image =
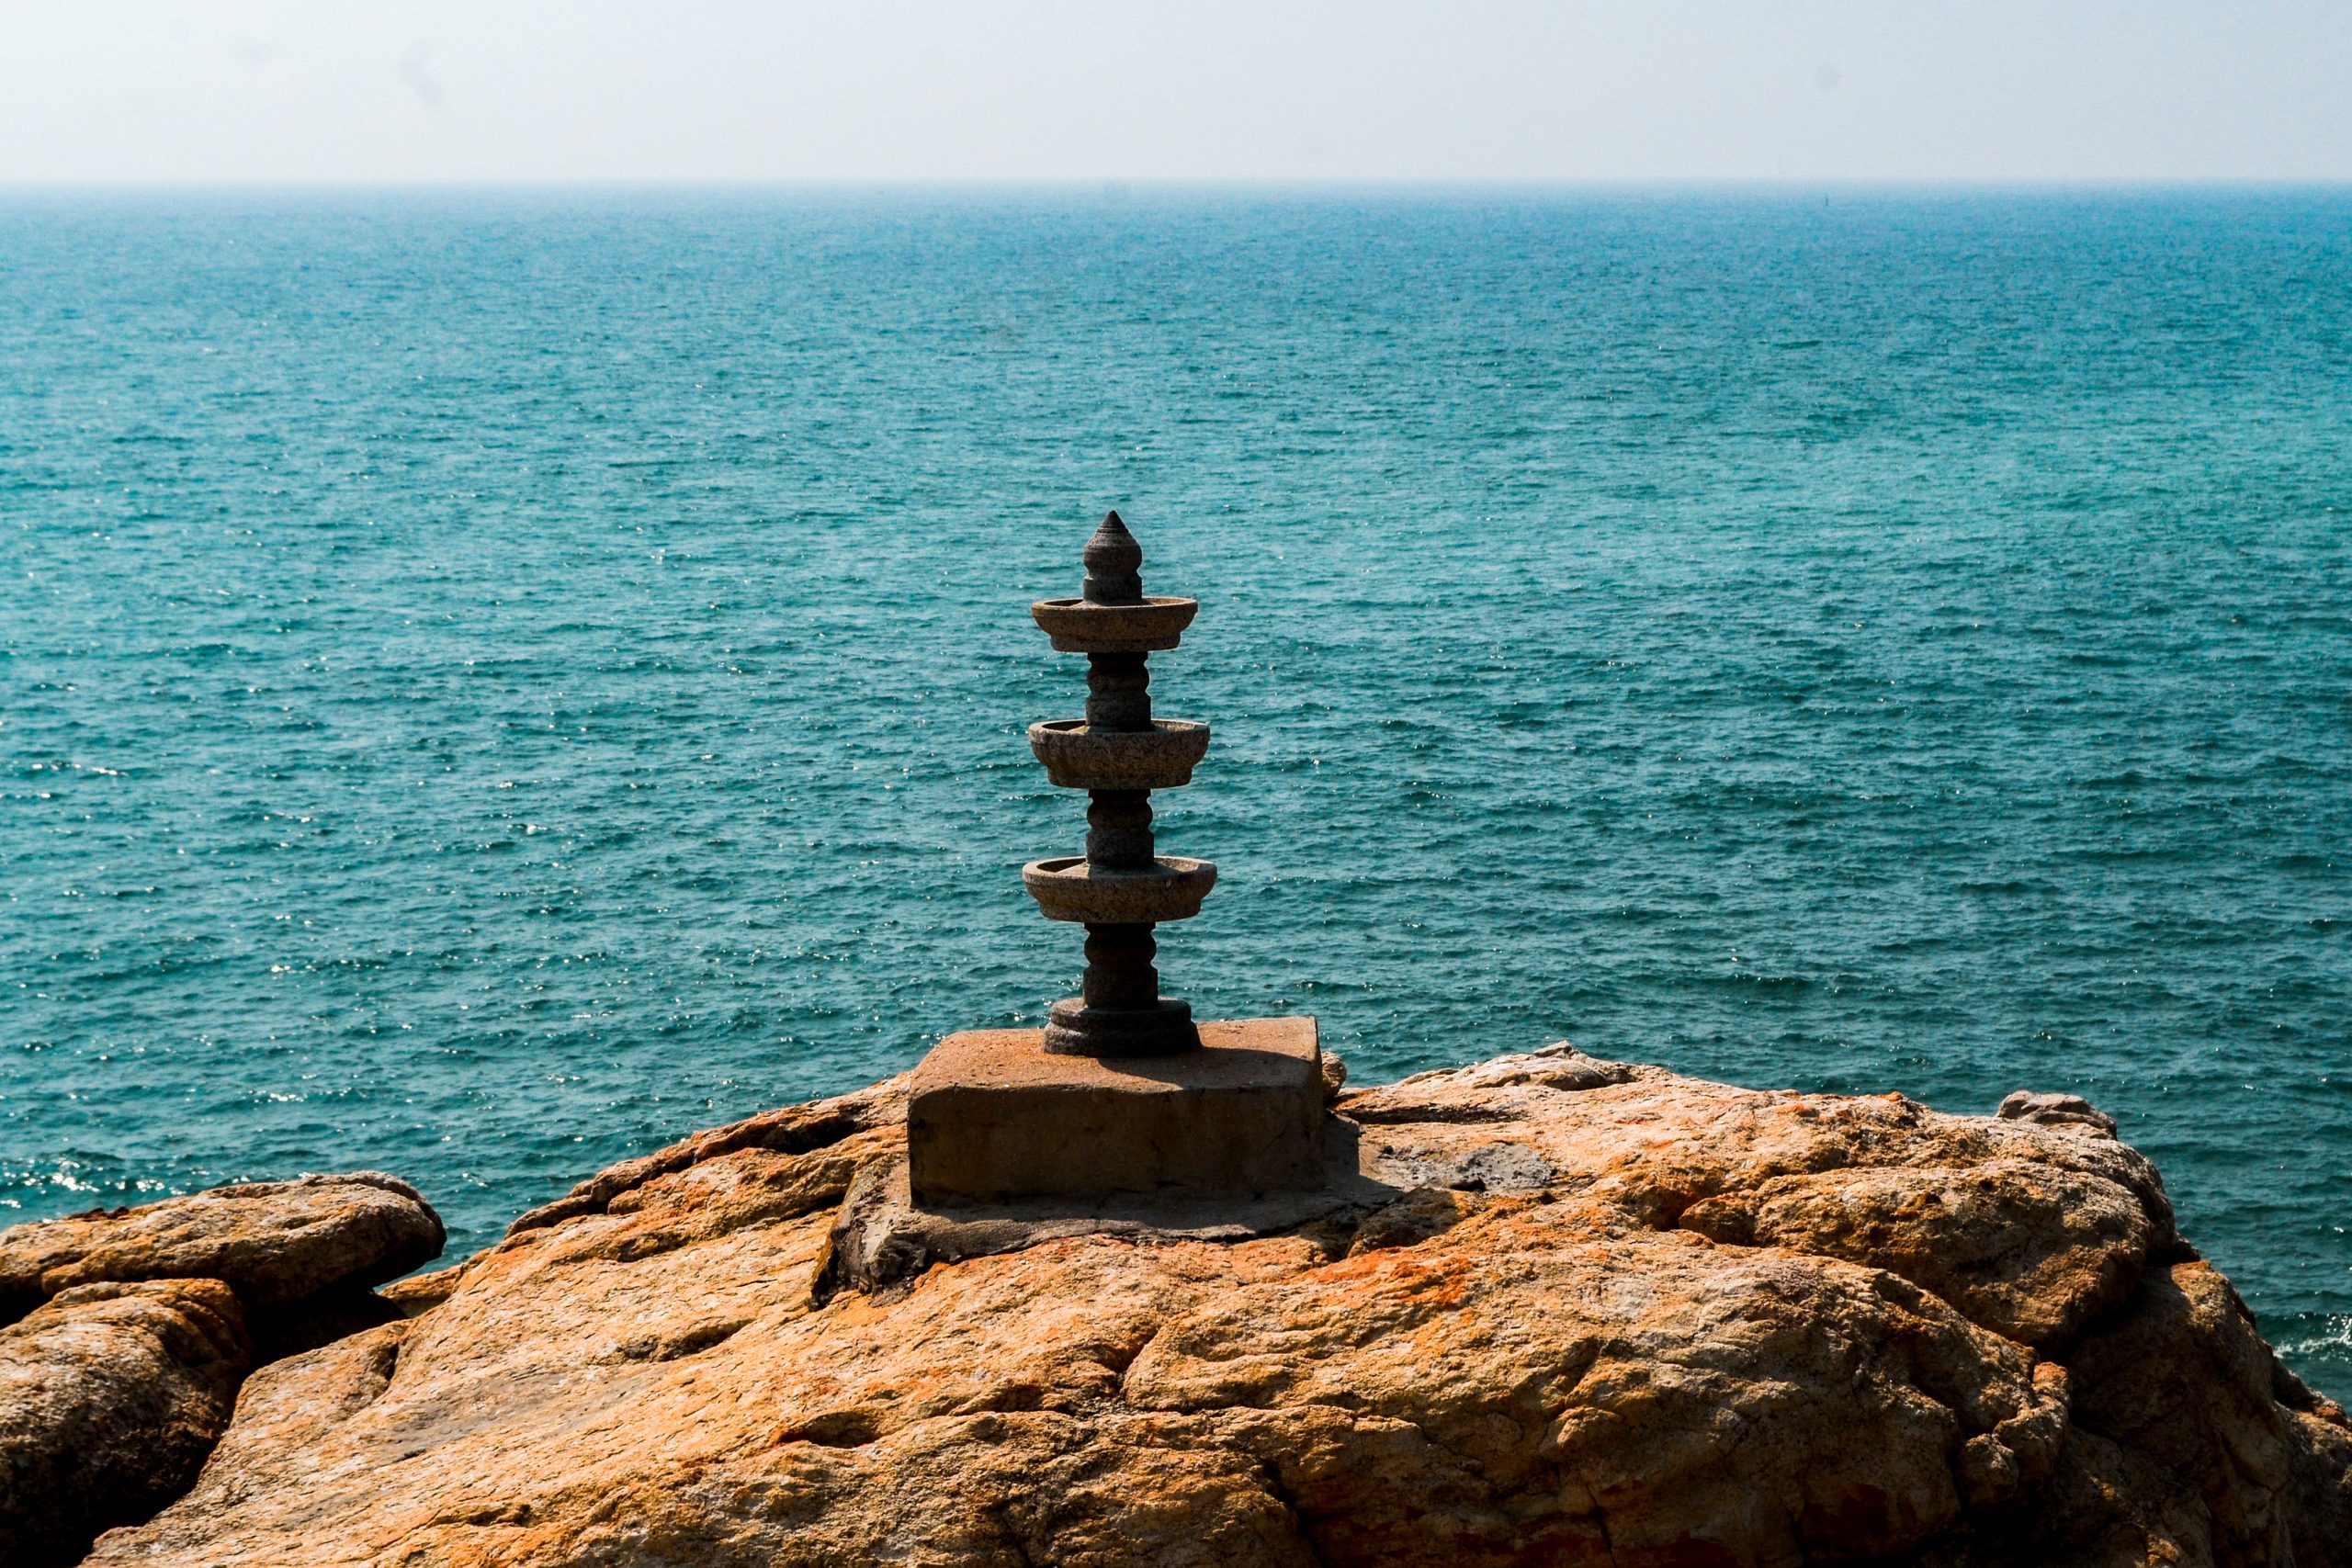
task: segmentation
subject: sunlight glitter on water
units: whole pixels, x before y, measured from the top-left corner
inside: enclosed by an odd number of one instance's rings
[[[1028,600],[1074,588],[1078,542],[1116,503],[1143,539],[1148,584],[1203,600],[1196,629],[1153,670],[1162,711],[1214,722],[1216,748],[1162,815],[1164,846],[1221,863],[1204,916],[1167,936],[1165,973],[1209,1014],[1312,1010],[1362,1081],[1571,1037],[1587,1049],[1753,1084],[1883,1092],[1980,1112],[2019,1086],[2086,1093],[2164,1168],[2190,1238],[2229,1272],[2314,1382],[2349,1395],[2352,956],[2346,939],[2352,461],[2352,197],[2290,195],[1894,197],[1838,205],[1729,197],[620,199],[602,197],[8,199],[0,215],[0,1196],[31,1217],[245,1177],[377,1166],[418,1181],[466,1250],[598,1167],[722,1119],[896,1071],[952,1028],[1032,1021],[1075,976],[1077,950],[1030,908],[1015,872],[1081,831],[1027,755],[1025,724],[1075,710],[1079,679],[1028,624]]]

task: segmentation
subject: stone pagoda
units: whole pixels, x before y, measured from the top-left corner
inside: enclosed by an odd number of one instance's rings
[[[1159,994],[1154,925],[1195,916],[1216,878],[1212,862],[1155,855],[1150,791],[1187,785],[1211,739],[1206,724],[1152,717],[1148,667],[1149,652],[1175,649],[1199,607],[1193,599],[1144,596],[1139,573],[1143,552],[1114,511],[1107,515],[1082,551],[1085,576],[1081,598],[1038,602],[1031,612],[1057,651],[1086,653],[1090,665],[1084,719],[1045,720],[1029,728],[1030,747],[1055,785],[1090,792],[1086,854],[1035,862],[1023,868],[1023,883],[1047,918],[1086,925],[1083,994],[1054,1004],[1043,1040],[1046,1052],[1102,1057],[1162,1055],[1199,1045],[1188,1004]]]
[[[1147,663],[1150,653],[1175,649],[1199,608],[1196,600],[1144,594],[1139,545],[1114,511],[1084,546],[1081,595],[1035,603],[1031,612],[1056,650],[1089,657],[1085,717],[1033,724],[1027,739],[1053,784],[1090,794],[1085,854],[1030,862],[1023,882],[1047,919],[1084,925],[1086,966],[1080,995],[1052,1004],[1045,1029],[972,1031],[948,1036],[915,1071],[909,1101],[910,1184],[916,1205],[956,1207],[1047,1199],[1245,1196],[1321,1186],[1322,1077],[1313,1018],[1195,1022],[1187,1003],[1159,994],[1154,926],[1195,916],[1217,877],[1213,863],[1156,853],[1150,792],[1186,785],[1210,743],[1207,724],[1152,717]]]

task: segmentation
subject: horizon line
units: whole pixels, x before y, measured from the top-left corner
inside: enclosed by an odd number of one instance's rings
[[[0,176],[0,193],[482,191],[783,191],[865,190],[1090,192],[1113,197],[1140,191],[1484,190],[1510,191],[1641,190],[1976,191],[2352,190],[2352,175],[806,175],[610,177],[591,175],[311,176]]]

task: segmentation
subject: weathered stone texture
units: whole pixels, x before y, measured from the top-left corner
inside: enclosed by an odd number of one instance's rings
[[[444,1242],[441,1220],[408,1184],[373,1172],[232,1186],[134,1208],[102,1211],[0,1231],[0,1564],[71,1560],[99,1529],[141,1520],[188,1486],[223,1427],[249,1366],[312,1348],[400,1316],[400,1309],[368,1288],[437,1256]]]
[[[1931,1291],[1996,1333],[2044,1349],[2060,1347],[2087,1322],[2121,1303],[2141,1277],[2154,1228],[2133,1194],[2113,1181],[2032,1160],[1996,1159],[1973,1168],[1852,1169],[1774,1178],[1757,1187],[1704,1199],[1684,1211],[1679,1224],[1724,1243],[1771,1247],[1847,1259],[1890,1270]]]
[[[82,1285],[64,1291],[0,1332],[0,1560],[16,1568],[75,1562],[98,1531],[110,1525],[143,1519],[187,1487],[227,1424],[251,1356],[238,1304],[224,1286],[208,1280]]]
[[[910,1076],[907,1120],[911,1199],[920,1205],[965,1206],[1040,1197],[1102,1195],[1243,1196],[1322,1186],[1325,1090],[1314,1019],[1295,1017],[1201,1022],[1197,1049],[1159,1056],[1102,1058],[1048,1054],[1037,1030],[972,1031],[948,1036]]]
[[[62,1290],[91,1282],[206,1278],[225,1282],[246,1307],[271,1307],[300,1302],[338,1287],[362,1289],[394,1278],[438,1256],[446,1238],[440,1218],[410,1185],[388,1175],[366,1172],[224,1187],[135,1208],[94,1213],[0,1231],[0,1320],[13,1319]]]
[[[1359,1168],[1348,1204],[1268,1234],[1034,1229],[1020,1245],[893,1273],[883,1287],[820,1290],[844,1201],[904,1161],[900,1084],[722,1129],[598,1179],[414,1297],[417,1314],[258,1372],[197,1489],[148,1525],[106,1537],[92,1562],[169,1568],[278,1564],[844,1564],[1462,1565],[1914,1562],[1947,1567],[2328,1563],[2352,1536],[2352,1427],[2278,1368],[2225,1283],[2180,1247],[2155,1173],[2130,1148],[2085,1126],[1939,1115],[1906,1100],[1758,1093],[1585,1058],[1563,1048],[1338,1096]]]

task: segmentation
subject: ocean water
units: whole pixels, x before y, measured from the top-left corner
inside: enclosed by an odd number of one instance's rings
[[[2297,1368],[2352,1398],[2352,193],[840,193],[7,196],[0,211],[0,1221],[313,1168],[385,1168],[419,1182],[452,1223],[455,1256],[600,1166],[722,1120],[897,1071],[954,1028],[1034,1021],[1079,969],[1077,933],[1036,918],[1016,867],[1081,843],[1081,802],[1046,786],[1022,728],[1079,709],[1081,661],[1050,653],[1024,606],[1076,588],[1080,543],[1114,504],[1145,544],[1147,585],[1204,603],[1182,649],[1154,660],[1159,712],[1212,720],[1217,740],[1193,787],[1160,798],[1163,849],[1217,859],[1224,877],[1199,920],[1162,931],[1165,977],[1211,1016],[1307,1010],[1365,1080],[1554,1041],[1750,1084],[1906,1094],[1976,1112],[2019,1087],[2086,1093],[2163,1166],[2189,1236],[2233,1276]]]

